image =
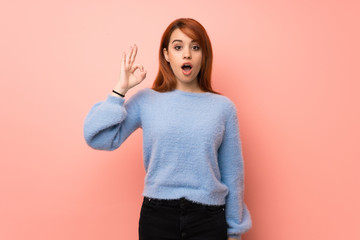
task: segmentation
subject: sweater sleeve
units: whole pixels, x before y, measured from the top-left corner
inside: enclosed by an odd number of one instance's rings
[[[128,137],[134,131],[141,126],[139,104],[137,103],[140,94],[133,95],[130,99],[125,102],[125,99],[113,96],[109,94],[106,100],[97,103],[91,108],[84,121],[83,133],[87,144],[91,147],[95,149],[112,151],[118,148]]]
[[[238,121],[235,105],[233,103],[229,111],[229,116],[227,120],[224,137],[221,145],[218,151],[218,159],[222,182],[229,188],[229,192],[226,198],[226,205],[225,209],[228,228],[228,236],[238,239],[241,239],[241,234],[246,233],[252,226],[252,222],[250,214],[246,205],[244,202],[244,168],[242,150]]]

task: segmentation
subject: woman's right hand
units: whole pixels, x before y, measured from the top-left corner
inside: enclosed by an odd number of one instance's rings
[[[142,65],[134,63],[135,61],[136,56],[137,52],[137,46],[134,44],[135,45],[130,48],[130,52],[126,55],[125,51],[122,56],[121,62],[120,73],[120,77],[118,82],[114,89],[116,91],[124,95],[128,90],[142,82],[146,77],[146,71]],[[139,68],[140,73],[135,75],[135,71]],[[114,93],[112,93],[112,95],[117,96],[119,96]]]

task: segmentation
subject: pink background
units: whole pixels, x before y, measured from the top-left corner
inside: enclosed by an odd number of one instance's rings
[[[84,118],[94,103],[105,99],[117,82],[121,53],[135,43],[139,46],[137,62],[142,63],[148,71],[147,80],[129,92],[128,96],[145,87],[150,87],[158,69],[158,49],[161,35],[170,22],[179,17],[193,17],[205,26],[212,41],[214,53],[213,83],[215,88],[234,101],[238,109],[245,164],[245,200],[252,215],[253,228],[243,236],[243,240],[359,239],[360,207],[359,179],[360,159],[359,65],[360,61],[359,1],[212,1],[99,1],[12,1],[2,2],[0,9],[1,38],[0,43],[1,114],[0,217],[0,239],[9,240],[32,239],[41,240],[80,239],[95,240],[136,239],[143,186],[142,139],[141,130],[135,132],[118,150],[111,152],[93,150],[86,145],[82,134]]]

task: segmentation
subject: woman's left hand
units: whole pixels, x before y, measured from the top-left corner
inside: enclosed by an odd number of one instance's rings
[[[239,240],[231,237],[228,237],[228,240]]]

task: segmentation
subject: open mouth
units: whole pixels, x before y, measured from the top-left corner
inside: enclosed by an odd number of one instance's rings
[[[181,67],[183,71],[183,72],[185,75],[189,75],[191,73],[192,69],[192,65],[188,63],[184,63]]]

